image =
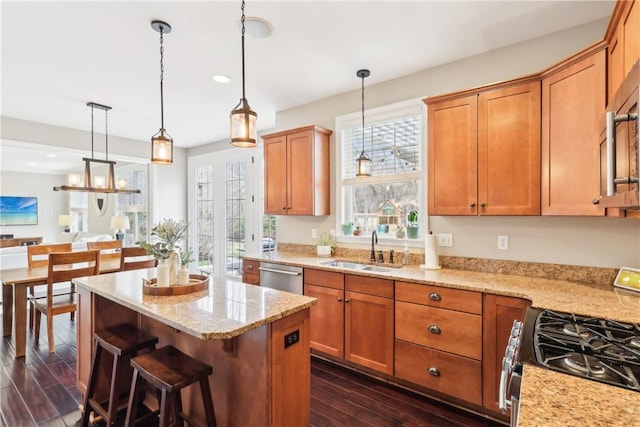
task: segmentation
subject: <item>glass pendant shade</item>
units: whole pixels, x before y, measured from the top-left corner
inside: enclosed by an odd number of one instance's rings
[[[369,158],[365,155],[364,151],[362,151],[356,162],[356,167],[357,171],[356,176],[359,177],[369,176],[371,175],[370,171],[371,163]]]
[[[164,129],[160,129],[158,133],[151,138],[152,146],[151,160],[153,164],[170,165],[173,161],[173,140]]]
[[[257,113],[251,110],[246,99],[243,98],[230,114],[230,121],[231,127],[230,131],[231,135],[231,143],[233,146],[247,148],[255,147],[257,144]]]

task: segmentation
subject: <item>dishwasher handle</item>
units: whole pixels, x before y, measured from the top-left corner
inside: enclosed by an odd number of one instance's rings
[[[289,271],[276,269],[265,267],[259,267],[260,272],[261,271],[265,271],[275,273],[284,274],[294,276],[300,276],[302,272],[298,271]]]

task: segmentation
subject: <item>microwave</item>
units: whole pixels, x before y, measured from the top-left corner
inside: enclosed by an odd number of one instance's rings
[[[602,132],[600,138],[600,197],[593,202],[605,208],[617,208],[631,210],[640,210],[640,161],[638,137],[638,113],[640,77],[640,62],[636,62],[607,107],[603,123],[601,123]]]

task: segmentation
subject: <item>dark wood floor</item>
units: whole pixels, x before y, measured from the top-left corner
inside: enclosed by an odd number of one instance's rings
[[[26,358],[14,359],[15,349],[11,338],[3,338],[0,342],[0,426],[20,427],[35,426],[76,426],[80,416],[78,408],[80,396],[75,387],[76,340],[74,323],[70,321],[68,316],[55,316],[56,353],[49,355],[45,333],[38,346],[34,345],[33,334],[28,334]],[[498,426],[489,421],[461,412],[430,400],[389,386],[328,363],[312,359],[311,422],[312,427],[346,426],[351,427],[372,426],[376,427],[397,426],[477,427]]]

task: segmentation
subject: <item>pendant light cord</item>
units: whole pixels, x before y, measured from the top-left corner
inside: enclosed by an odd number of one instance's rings
[[[242,63],[242,99],[245,100],[245,42],[245,11],[244,13],[245,5],[245,1],[243,0],[241,7],[242,12],[241,23],[242,27],[241,34],[241,41]]]
[[[160,32],[160,72],[161,70],[160,77],[160,83],[161,105],[161,131],[164,131],[163,107],[163,76],[164,72],[163,57],[164,50],[163,45],[163,31],[164,27],[161,25],[159,26]]]
[[[364,81],[365,77],[363,73],[362,78],[362,88],[361,92],[362,92],[361,96],[362,100],[362,153],[364,153],[365,137],[365,126],[364,107],[365,103],[364,92]]]

